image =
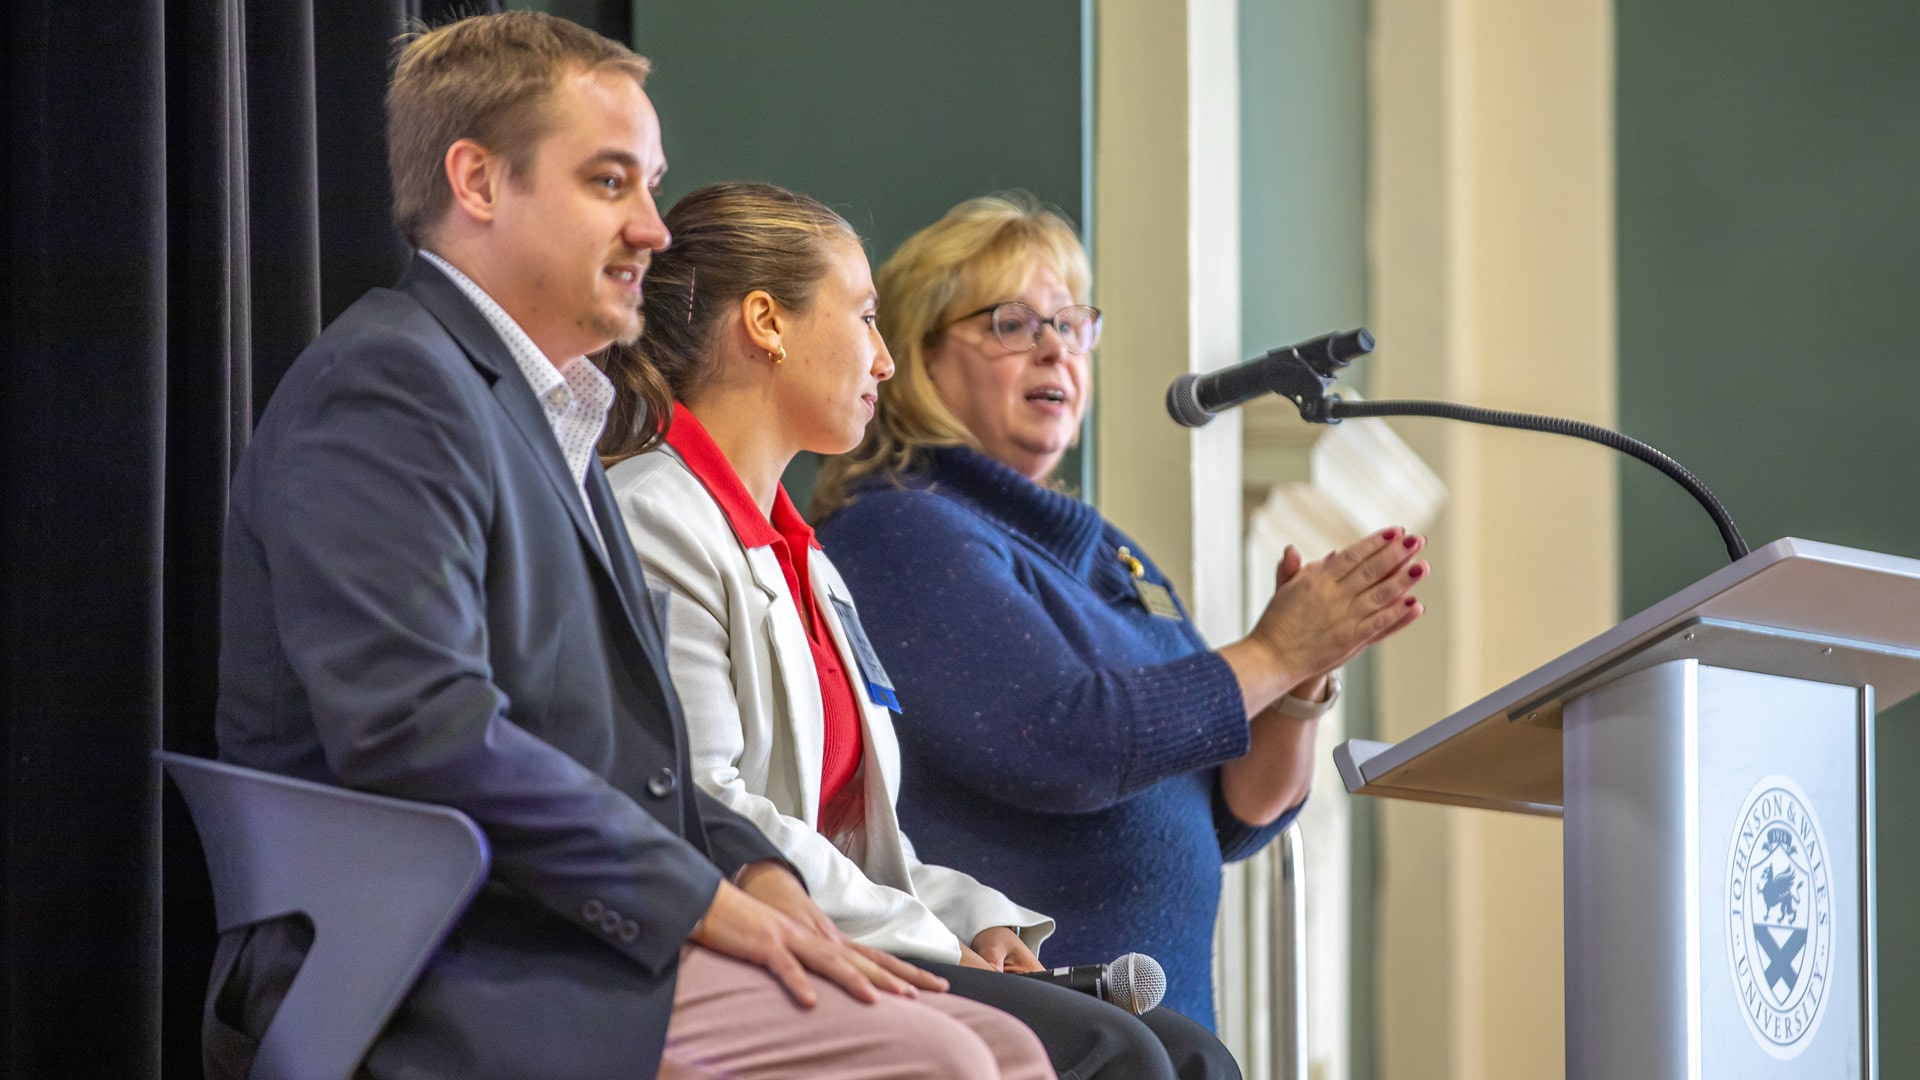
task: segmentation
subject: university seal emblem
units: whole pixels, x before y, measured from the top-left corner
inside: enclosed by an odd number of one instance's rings
[[[1778,774],[1762,779],[1745,799],[1732,839],[1724,896],[1729,957],[1738,1006],[1758,1044],[1776,1059],[1794,1059],[1809,1044],[1823,1015],[1833,964],[1833,901],[1828,847],[1810,800],[1791,778]]]

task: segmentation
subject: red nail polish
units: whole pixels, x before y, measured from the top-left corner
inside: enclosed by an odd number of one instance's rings
[[[1382,540],[1386,542],[1390,542],[1396,538],[1399,534],[1398,528],[1391,528],[1382,533]]]
[[[1417,599],[1413,597],[1407,597],[1404,601],[1404,605],[1407,607],[1413,607],[1418,603]]]
[[[1426,571],[1426,567],[1419,565],[1415,565],[1408,571],[1409,577],[1416,580],[1423,576]]]
[[[1416,536],[1409,534],[1403,542],[1405,547],[1411,550],[1417,545],[1418,539]]]

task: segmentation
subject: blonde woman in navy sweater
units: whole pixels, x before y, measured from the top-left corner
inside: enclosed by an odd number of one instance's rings
[[[687,194],[665,217],[675,243],[654,256],[643,303],[645,330],[637,346],[606,355],[617,397],[601,449],[613,460],[608,479],[667,626],[667,663],[685,713],[695,782],[756,825],[798,871],[815,905],[851,940],[910,960],[948,980],[953,993],[921,995],[923,1004],[961,1013],[970,1026],[988,1022],[975,1000],[1005,1010],[1034,1029],[1061,1077],[1125,1080],[1180,1077],[1232,1077],[1232,1061],[1204,1029],[1174,1016],[1164,1032],[1094,998],[1013,974],[1040,968],[1035,954],[1054,922],[964,873],[921,860],[894,817],[899,771],[886,673],[865,652],[853,596],[778,482],[797,451],[844,452],[860,440],[893,363],[874,325],[874,294],[865,254],[849,225],[817,201],[763,184],[719,184]],[[989,1026],[989,1043],[1006,1042],[1007,1031]]]
[[[1222,862],[1255,853],[1291,819],[1309,790],[1316,722],[1338,690],[1332,671],[1422,613],[1410,590],[1427,573],[1422,538],[1389,528],[1311,564],[1289,547],[1271,600],[1246,638],[1210,649],[1148,554],[1093,509],[1057,490],[1050,478],[1085,416],[1103,316],[1090,306],[1087,256],[1068,223],[1023,196],[972,199],[907,241],[879,271],[880,323],[897,366],[860,448],[824,468],[814,508],[901,700],[902,820],[928,857],[959,868],[1060,919],[1047,956],[1050,964],[1096,963],[1133,949],[1158,957],[1168,972],[1167,1006],[1212,1027],[1211,944]]]

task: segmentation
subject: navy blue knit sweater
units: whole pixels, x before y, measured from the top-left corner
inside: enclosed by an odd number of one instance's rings
[[[1187,621],[1155,617],[1140,604],[1117,550],[1124,545],[1143,561],[1148,579],[1166,580],[1131,540],[1083,503],[1042,487],[975,450],[935,450],[928,470],[900,485],[872,482],[821,528],[820,539],[858,599],[863,624],[899,692],[904,710],[897,724],[903,757],[899,818],[924,862],[962,869],[1059,922],[1041,957],[1050,966],[1102,962],[1132,950],[1160,959],[1170,979],[1166,1005],[1212,1027],[1211,943],[1223,862],[1255,853],[1292,818],[1258,829],[1233,818],[1220,795],[1218,764],[1246,753],[1250,733],[1235,675]]]

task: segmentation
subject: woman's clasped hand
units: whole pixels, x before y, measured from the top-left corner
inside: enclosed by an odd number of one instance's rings
[[[1425,538],[1397,527],[1382,530],[1313,562],[1305,562],[1298,549],[1289,544],[1276,571],[1276,588],[1248,635],[1219,649],[1240,680],[1251,715],[1286,693],[1316,701],[1322,695],[1299,692],[1355,658],[1362,650],[1407,626],[1425,610],[1412,590],[1431,573],[1430,563],[1418,557],[1425,547]]]

